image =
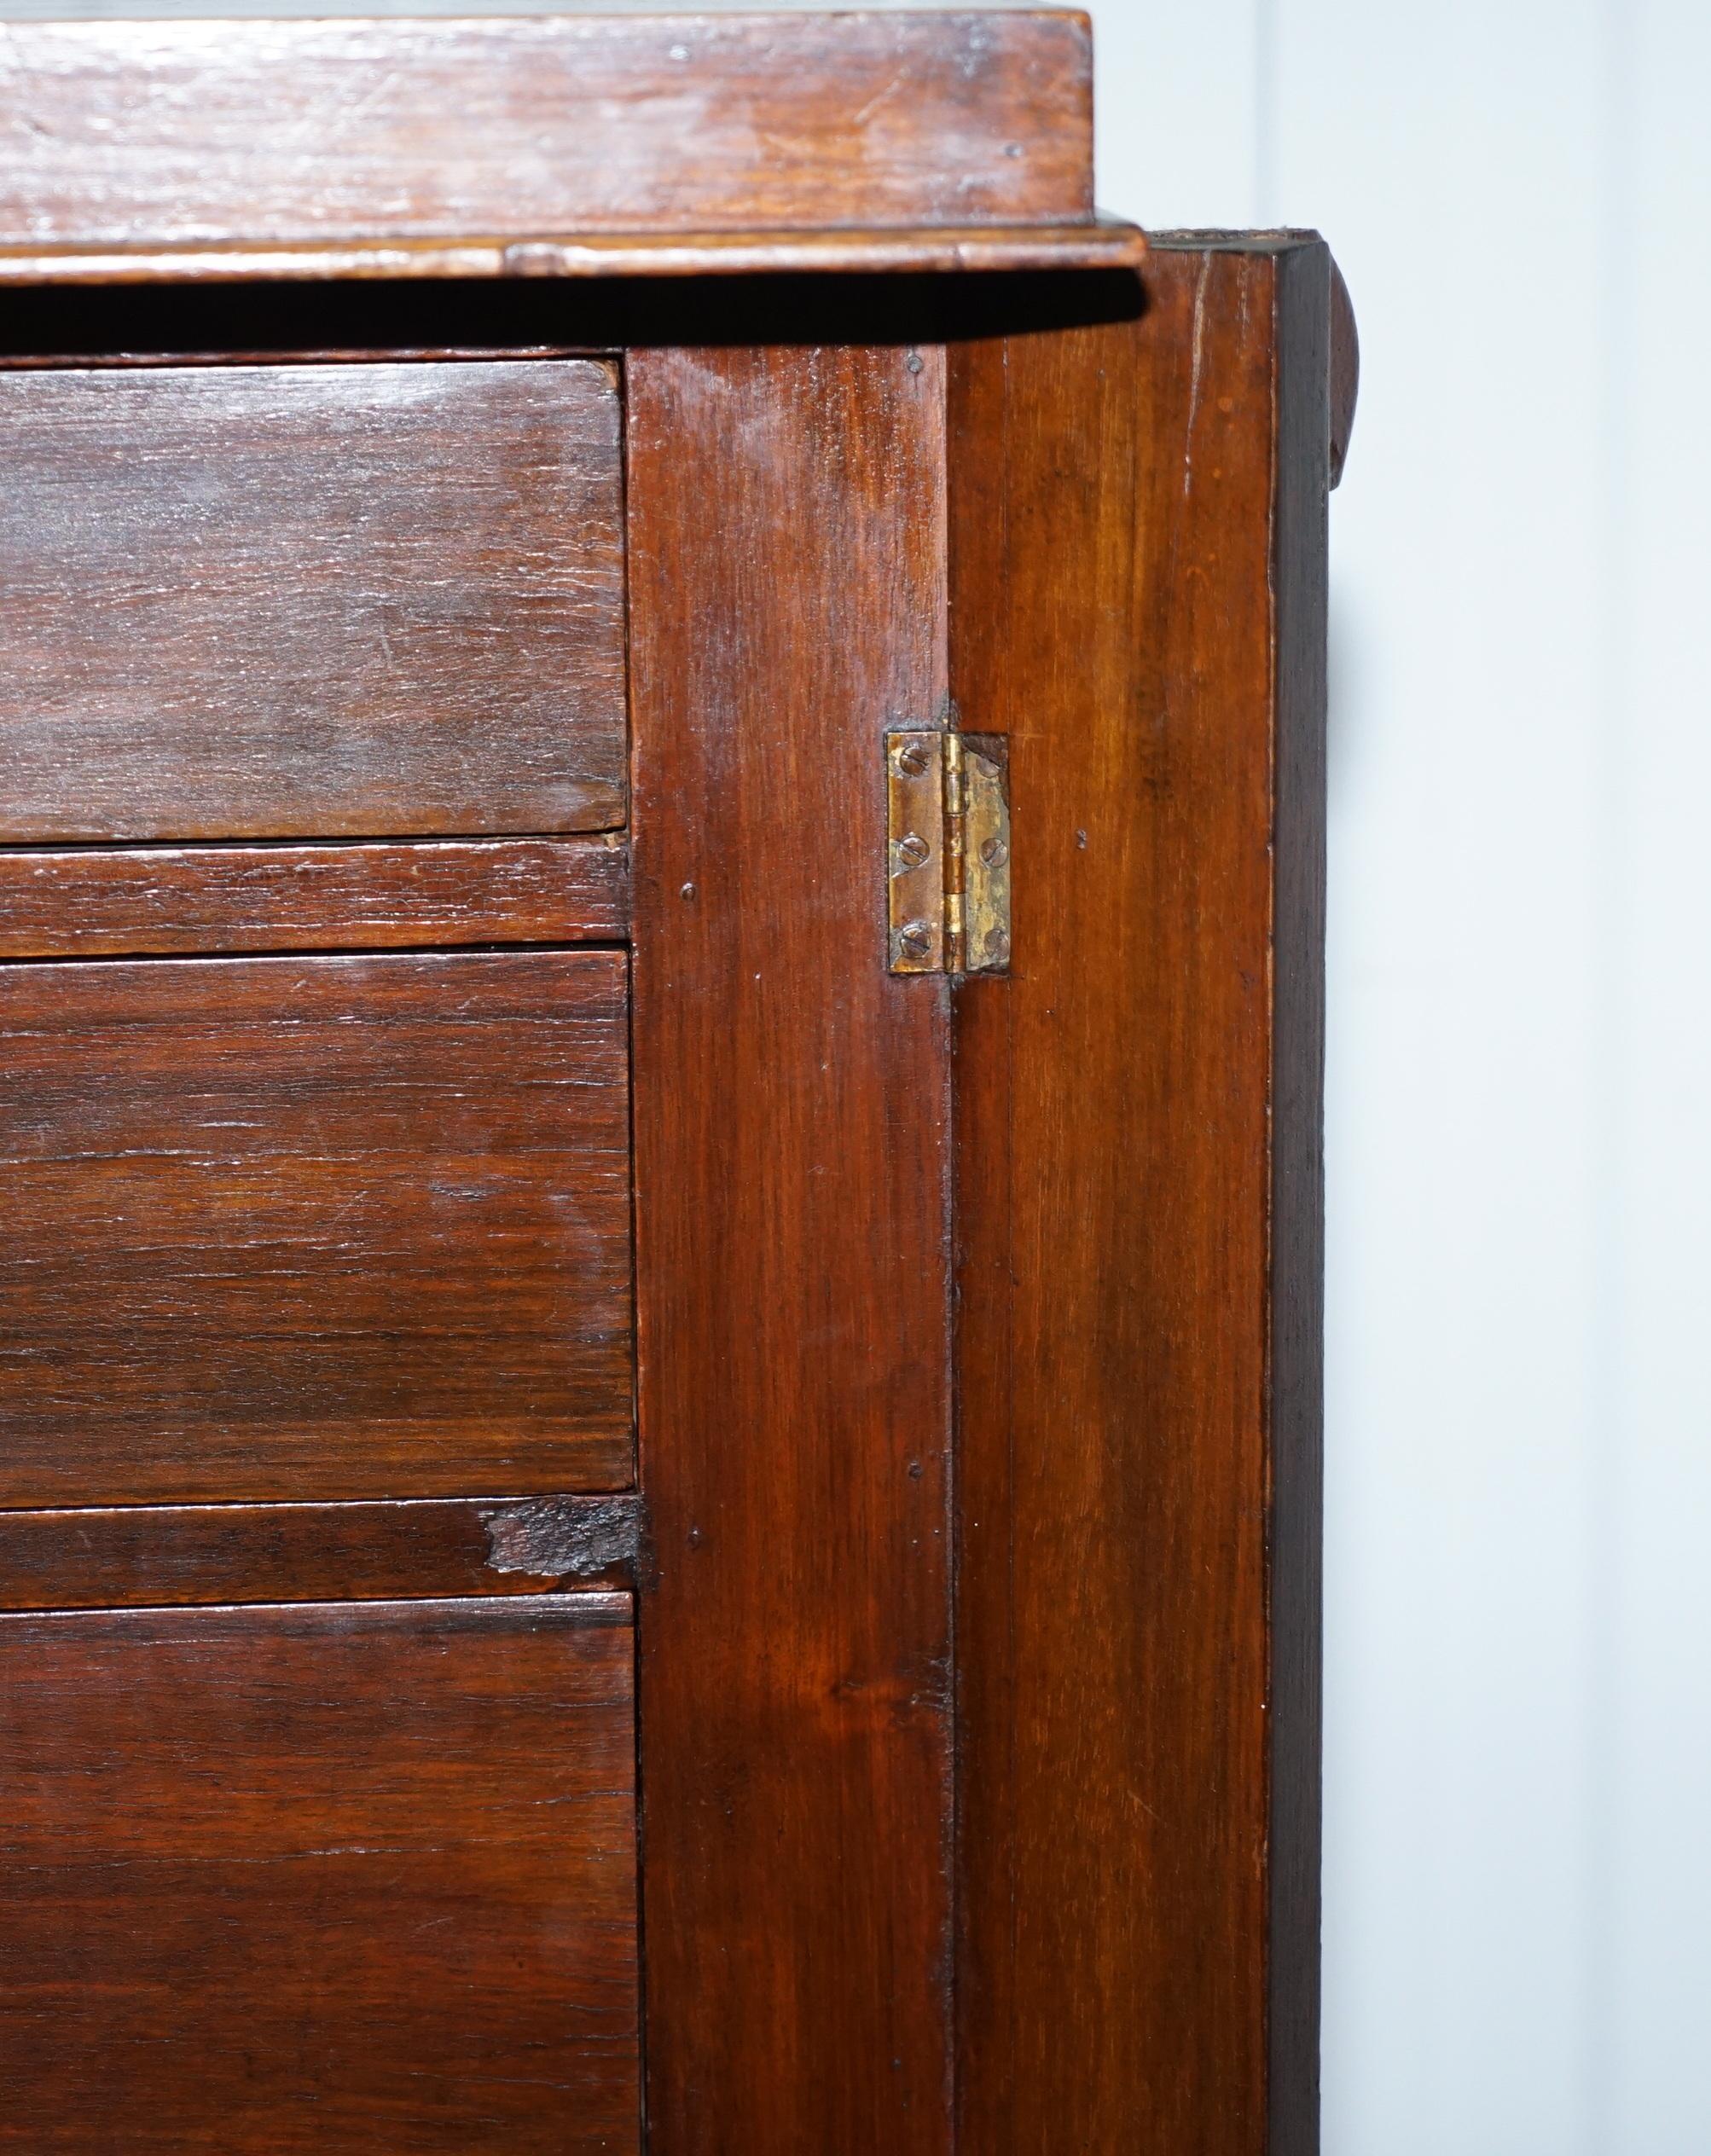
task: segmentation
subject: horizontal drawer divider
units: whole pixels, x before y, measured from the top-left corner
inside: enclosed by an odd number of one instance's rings
[[[178,846],[0,848],[0,959],[11,959],[620,942],[629,936],[631,863],[627,842],[603,836],[461,839],[212,843]]]
[[[403,1599],[616,1589],[631,1585],[641,1542],[641,1499],[633,1492],[508,1496],[318,1503],[212,1504],[0,1511],[0,1611]]]

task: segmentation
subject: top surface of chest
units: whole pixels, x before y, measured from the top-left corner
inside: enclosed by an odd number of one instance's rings
[[[1086,17],[1054,9],[879,9],[842,11],[589,12],[454,17],[45,21],[14,24],[0,35],[0,247],[14,251],[432,241],[878,227],[1034,227],[1091,219],[1091,54]]]

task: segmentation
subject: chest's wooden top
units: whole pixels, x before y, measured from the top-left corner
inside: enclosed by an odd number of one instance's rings
[[[1093,214],[1091,30],[1080,12],[1038,8],[809,9],[722,6],[671,14],[629,7],[561,12],[45,20],[0,22],[0,278],[20,281],[254,276],[563,275],[792,268],[1015,268],[1132,262],[1138,236]]]

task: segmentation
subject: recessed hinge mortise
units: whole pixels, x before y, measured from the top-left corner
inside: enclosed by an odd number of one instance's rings
[[[1011,955],[1011,886],[1007,741],[1006,737],[936,731],[893,731],[885,736],[889,814],[887,875],[890,971],[901,974],[938,973],[961,976],[1005,971]]]

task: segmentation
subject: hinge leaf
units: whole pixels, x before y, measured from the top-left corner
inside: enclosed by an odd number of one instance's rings
[[[887,888],[890,965],[893,973],[962,975],[1006,971],[1010,957],[1010,891],[1007,741],[1000,736],[965,735],[954,730],[897,730],[884,736],[888,803]]]

